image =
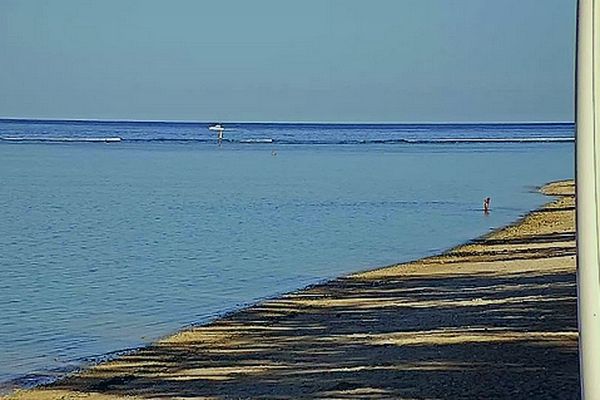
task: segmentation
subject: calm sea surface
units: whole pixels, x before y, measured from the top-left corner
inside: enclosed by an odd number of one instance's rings
[[[218,315],[271,296],[343,274],[434,254],[508,223],[548,200],[535,191],[535,187],[553,180],[573,177],[573,143],[561,141],[573,137],[573,125],[374,125],[228,124],[223,145],[219,147],[207,124],[176,123],[0,121],[0,388],[41,382],[109,353],[145,344],[189,324],[208,322]],[[492,197],[492,213],[486,217],[480,209],[483,197]],[[100,140],[118,138],[114,143],[82,143],[77,140]],[[517,142],[468,142],[474,139],[491,139]]]

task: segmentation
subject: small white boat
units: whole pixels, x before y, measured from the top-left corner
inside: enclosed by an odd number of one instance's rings
[[[208,129],[212,131],[215,131],[220,132],[224,131],[224,127],[220,124],[217,124],[210,126]]]

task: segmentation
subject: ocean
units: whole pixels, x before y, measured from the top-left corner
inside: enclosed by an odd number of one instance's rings
[[[225,123],[224,141],[220,146],[208,123],[160,122],[0,120],[0,305],[0,389],[48,382],[81,365],[145,344],[192,324],[201,324],[249,304],[340,275],[432,255],[510,223],[549,200],[535,189],[549,181],[574,177],[573,124],[353,124]],[[487,216],[481,210],[483,198],[490,196],[492,210]]]

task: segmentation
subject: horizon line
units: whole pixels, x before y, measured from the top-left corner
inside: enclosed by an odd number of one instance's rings
[[[348,125],[410,125],[414,124],[441,125],[464,124],[462,125],[475,124],[558,124],[574,124],[576,121],[472,121],[371,121],[293,121],[275,120],[271,121],[249,120],[243,120],[239,121],[231,120],[228,121],[224,120],[171,120],[167,119],[163,120],[157,119],[117,119],[95,118],[90,119],[86,118],[39,118],[17,117],[8,117],[0,116],[0,121],[35,121],[58,122],[97,122],[101,123],[105,122],[138,123],[170,123],[193,124],[208,124],[212,123],[231,124],[291,124]]]

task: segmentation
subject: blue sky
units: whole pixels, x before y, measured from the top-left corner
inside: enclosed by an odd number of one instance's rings
[[[575,0],[307,0],[298,1],[278,0],[163,1],[141,0],[55,0],[51,1],[0,0],[0,117],[37,118],[263,121],[434,122],[465,121],[573,121],[573,83],[575,28]]]

